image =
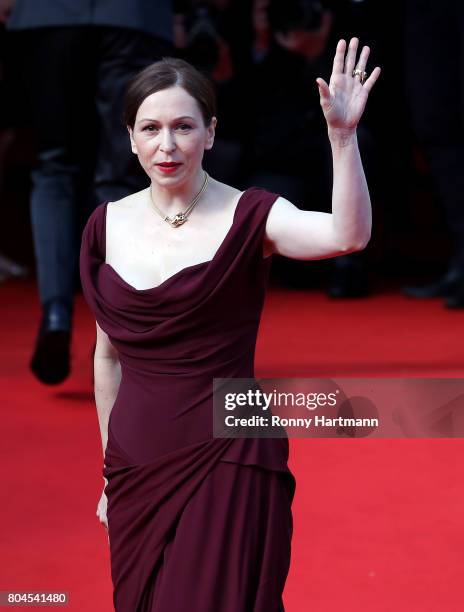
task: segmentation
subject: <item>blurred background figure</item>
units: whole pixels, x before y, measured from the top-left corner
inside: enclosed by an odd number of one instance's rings
[[[437,198],[444,210],[446,224],[453,240],[451,256],[447,269],[443,275],[429,284],[405,287],[405,293],[411,297],[420,298],[443,297],[448,308],[464,308],[464,4],[458,0],[406,0],[405,40],[406,92],[413,131],[428,163]]]
[[[7,96],[5,90],[3,80],[5,70],[4,66],[5,44],[5,39],[4,32],[0,32],[0,37],[0,191],[4,184],[6,160],[9,151],[14,141],[15,137],[14,131],[10,122],[10,109],[6,101]],[[15,261],[3,254],[0,247],[0,283],[10,278],[21,278],[29,275],[29,268]],[[13,0],[0,0],[0,24],[4,23],[10,14],[13,3]]]
[[[245,144],[244,116],[245,104],[249,97],[245,87],[250,45],[249,26],[250,3],[234,0],[178,0],[175,4],[174,29],[174,41],[177,56],[189,62],[208,76],[215,85],[219,114],[214,146],[211,150],[205,151],[204,164],[206,171],[219,180],[239,187],[241,179],[243,151]]]
[[[247,97],[252,103],[246,114],[249,142],[245,149],[246,185],[256,185],[279,193],[302,208],[329,212],[331,205],[332,171],[332,157],[325,123],[319,100],[316,77],[331,74],[332,50],[337,40],[335,10],[317,0],[254,0],[252,8],[252,21],[254,29],[254,40],[252,48],[252,66],[248,74]],[[368,294],[366,254],[362,252],[333,258],[332,271],[327,292],[332,297],[359,297]],[[313,282],[310,263],[275,257],[273,272],[284,284],[296,287],[309,287]],[[357,131],[358,140],[369,185],[372,184],[372,171],[375,161],[375,150],[372,138],[365,124],[359,124]]]
[[[1,1],[0,16],[7,21],[16,55],[21,58],[22,79],[27,86],[28,108],[33,120],[37,141],[37,167],[33,170],[30,209],[42,315],[30,366],[37,378],[47,384],[58,384],[68,376],[70,369],[70,349],[74,295],[78,280],[77,263],[81,229],[88,215],[99,202],[116,200],[147,185],[147,181],[130,149],[127,131],[121,120],[122,101],[127,81],[142,68],[165,55],[170,55],[172,47],[172,13],[170,0],[39,0],[17,0],[13,2]]]
[[[449,230],[454,234],[455,251],[449,274],[428,286],[410,288],[413,295],[435,295],[453,287],[447,303],[462,304],[462,267],[461,210],[462,178],[459,174],[461,149],[460,107],[462,100],[455,88],[459,53],[450,58],[457,47],[460,6],[448,0],[436,19],[432,2],[393,0],[379,17],[379,5],[373,0],[197,0],[137,1],[138,14],[129,0],[92,1],[48,0],[35,4],[28,0],[0,0],[0,17],[8,20],[8,32],[0,32],[0,199],[6,222],[0,236],[0,281],[26,273],[25,266],[16,267],[15,259],[33,266],[32,236],[36,258],[42,317],[31,366],[40,381],[61,382],[68,374],[73,296],[79,282],[76,267],[80,231],[90,211],[101,201],[117,199],[147,185],[130,148],[119,110],[127,77],[165,54],[182,57],[207,74],[215,83],[220,109],[214,149],[205,152],[204,166],[211,175],[242,190],[253,184],[276,191],[303,208],[330,211],[332,182],[331,153],[315,78],[330,74],[333,49],[340,38],[355,36],[372,48],[370,63],[385,67],[378,91],[358,127],[357,134],[374,210],[373,235],[367,250],[330,261],[310,262],[273,257],[272,276],[280,284],[304,289],[315,286],[328,276],[327,293],[333,297],[360,297],[393,281],[400,285],[425,268],[430,276],[449,254]],[[436,220],[431,179],[443,204],[449,203],[448,230]],[[8,53],[13,65],[4,86],[2,35],[9,40]],[[12,100],[4,107],[3,88]],[[418,43],[423,35],[436,45]],[[442,87],[447,99],[440,108]],[[418,60],[417,54],[428,58],[428,64]]]

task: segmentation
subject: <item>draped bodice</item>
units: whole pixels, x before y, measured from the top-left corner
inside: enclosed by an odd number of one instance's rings
[[[264,259],[262,247],[267,214],[277,195],[258,188],[250,188],[243,193],[238,201],[230,229],[211,260],[185,267],[155,287],[139,290],[131,286],[105,261],[106,227],[106,202],[97,207],[90,217],[83,233],[80,263],[82,285],[85,297],[94,313],[99,324],[117,350],[123,367],[139,368],[144,371],[166,375],[213,373],[218,376],[229,371],[232,362],[246,364],[248,370],[242,375],[253,376],[252,361],[264,296],[270,258]]]
[[[212,438],[212,404],[213,378],[254,378],[254,358],[256,341],[271,259],[263,257],[263,242],[267,216],[278,195],[256,187],[251,187],[242,193],[236,205],[232,224],[212,259],[183,268],[155,287],[140,290],[130,285],[106,260],[106,203],[100,204],[90,216],[83,232],[80,259],[80,272],[84,296],[98,323],[118,352],[122,374],[120,388],[110,416],[109,432],[133,462],[148,461],[165,453]],[[272,448],[269,440],[235,440],[222,458],[281,466],[275,469],[285,469],[287,439],[276,441]],[[278,445],[283,453],[275,452]]]

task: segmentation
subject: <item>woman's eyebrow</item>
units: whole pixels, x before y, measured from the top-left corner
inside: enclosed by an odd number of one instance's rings
[[[192,117],[188,116],[182,116],[174,119],[173,118],[173,122],[185,119],[196,120]],[[158,120],[149,118],[143,118],[139,120],[138,123],[145,121],[155,122],[158,123]]]

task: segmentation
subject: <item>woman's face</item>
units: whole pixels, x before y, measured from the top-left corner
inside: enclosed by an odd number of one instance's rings
[[[205,127],[199,107],[195,99],[181,86],[174,86],[149,95],[142,103],[137,112],[133,129],[128,127],[133,152],[137,154],[141,165],[152,181],[165,185],[181,185],[195,177],[201,167],[204,150],[213,147],[216,120],[214,116],[209,127]],[[163,171],[160,166],[163,162],[175,162],[179,164],[169,172]]]

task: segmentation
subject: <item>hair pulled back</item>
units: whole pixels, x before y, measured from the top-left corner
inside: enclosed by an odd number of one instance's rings
[[[185,89],[197,102],[202,115],[205,127],[210,125],[212,117],[216,115],[216,97],[214,87],[210,80],[192,65],[179,58],[165,57],[150,65],[133,77],[129,84],[124,98],[123,119],[125,125],[133,129],[137,112],[141,104],[149,95],[174,86],[179,86]]]

